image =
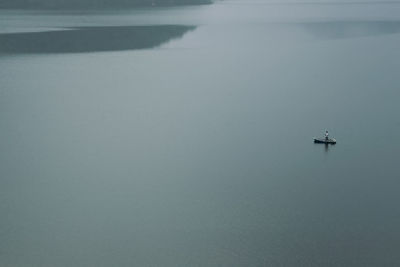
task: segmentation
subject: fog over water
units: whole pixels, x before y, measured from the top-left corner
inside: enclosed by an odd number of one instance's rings
[[[400,266],[400,227],[400,115],[400,2],[338,3],[243,1],[226,0],[203,6],[91,11],[42,11],[0,10],[0,266],[292,266]],[[322,136],[326,128],[338,142],[335,146],[314,145],[313,137]]]

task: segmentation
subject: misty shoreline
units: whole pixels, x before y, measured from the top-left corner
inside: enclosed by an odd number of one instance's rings
[[[0,54],[31,54],[35,53],[39,54],[48,53],[78,53],[108,51],[118,51],[155,48],[173,39],[180,38],[189,31],[194,30],[197,26],[173,25],[156,25],[154,26],[103,26],[66,28],[64,29],[40,32],[28,32],[8,33],[0,34]]]

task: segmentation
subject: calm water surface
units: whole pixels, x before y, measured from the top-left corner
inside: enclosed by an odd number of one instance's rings
[[[315,266],[400,266],[400,115],[400,3],[345,4],[273,4],[262,1],[223,1],[211,6],[88,13],[0,11],[0,178],[0,266]],[[323,134],[326,128],[338,141],[337,146],[313,145],[312,138]],[[54,39],[70,42],[66,48]],[[99,42],[92,42],[87,33]]]

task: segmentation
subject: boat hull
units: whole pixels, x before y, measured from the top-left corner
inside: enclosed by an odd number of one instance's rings
[[[330,144],[336,144],[336,140],[332,138],[324,139],[326,138],[314,138],[314,143]]]

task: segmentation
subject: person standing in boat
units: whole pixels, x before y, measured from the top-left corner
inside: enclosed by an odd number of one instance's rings
[[[325,139],[328,140],[329,139],[329,135],[328,130],[326,130],[325,135]]]

